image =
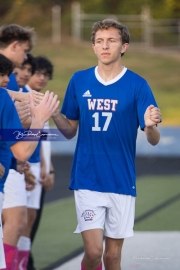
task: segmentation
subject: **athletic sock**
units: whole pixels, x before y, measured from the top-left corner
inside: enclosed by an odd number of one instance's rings
[[[102,270],[102,262],[100,265],[96,270]],[[82,264],[81,262],[81,270],[86,270]]]
[[[100,265],[96,270],[102,270],[102,262]]]
[[[21,236],[18,242],[18,246],[17,244],[18,250],[17,263],[14,269],[12,270],[19,270],[19,269],[23,270],[27,270],[27,266],[30,252],[31,244],[30,238],[22,236]]]
[[[83,266],[81,262],[81,270],[86,270]]]
[[[3,246],[4,244],[4,249],[6,264],[6,268],[2,269],[5,270],[5,269],[8,270],[12,270],[14,262],[16,258],[17,254],[17,247],[10,245],[4,243]]]

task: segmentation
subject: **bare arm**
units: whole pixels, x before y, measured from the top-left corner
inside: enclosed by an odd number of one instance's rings
[[[8,94],[9,92],[10,97],[14,99],[15,100],[20,102],[21,101],[26,101],[24,100],[28,101],[27,100],[29,101],[29,94],[31,93],[23,93],[22,91],[16,92],[18,91],[9,90],[7,89]]]
[[[56,111],[53,115],[52,117],[57,127],[61,132],[67,139],[72,139],[76,134],[78,126],[79,121],[77,120],[71,120],[67,118],[66,118],[58,111]]]
[[[153,127],[145,127],[145,130],[144,130],[146,134],[147,139],[150,144],[154,145],[158,144],[158,143],[160,139],[160,133],[156,126],[151,126]]]
[[[42,184],[47,181],[47,180],[46,165],[43,151],[42,146],[41,144],[40,155],[41,170],[40,175],[40,183]]]
[[[150,144],[154,145],[158,144],[158,143],[160,139],[160,133],[156,125],[161,122],[161,114],[160,110],[156,107],[152,105],[150,105],[147,109],[144,116],[145,124],[146,126],[144,130],[146,134],[147,139]]]
[[[29,103],[30,93],[32,93],[34,101],[37,104],[39,104],[43,98],[44,94],[40,92],[38,92],[34,90],[31,91],[33,92],[22,92],[22,89],[20,89],[20,91],[16,92],[18,91],[14,91],[12,90],[6,89],[10,96],[12,98],[17,101],[21,102],[24,101],[28,101]]]
[[[51,161],[50,167],[50,171],[48,175],[47,173],[47,181],[42,183],[42,185],[46,191],[48,191],[52,189],[54,185],[55,173],[54,168],[52,163]]]

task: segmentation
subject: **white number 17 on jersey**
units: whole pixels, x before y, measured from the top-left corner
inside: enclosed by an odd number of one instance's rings
[[[107,131],[109,125],[112,117],[112,112],[102,112],[102,116],[107,118],[106,119],[106,120],[104,125],[102,129],[102,131]],[[99,114],[101,113],[97,112],[93,114],[92,117],[93,117],[95,121],[94,123],[94,127],[92,127],[92,131],[101,131],[101,127],[99,125]]]

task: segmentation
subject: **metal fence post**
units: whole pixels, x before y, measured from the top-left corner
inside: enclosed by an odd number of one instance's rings
[[[52,42],[55,43],[60,43],[61,41],[61,7],[58,5],[52,7]]]
[[[71,7],[72,17],[72,23],[71,21],[72,27],[72,37],[76,39],[81,39],[81,7],[79,2],[73,2]]]
[[[149,48],[153,46],[153,38],[152,33],[153,35],[153,30],[151,24],[152,24],[151,19],[151,14],[150,7],[148,6],[143,6],[142,8],[141,15],[142,25],[142,29],[143,35],[142,33],[143,42],[145,46],[145,47]]]
[[[180,49],[180,18],[178,21],[178,46]]]

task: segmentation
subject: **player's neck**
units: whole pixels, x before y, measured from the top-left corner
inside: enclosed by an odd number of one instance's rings
[[[107,82],[113,79],[119,75],[122,71],[124,67],[121,65],[104,65],[98,64],[98,68],[97,70],[99,75],[103,80]]]
[[[11,60],[9,56],[9,51],[6,49],[0,49],[0,54],[4,55],[6,57],[10,60]]]

